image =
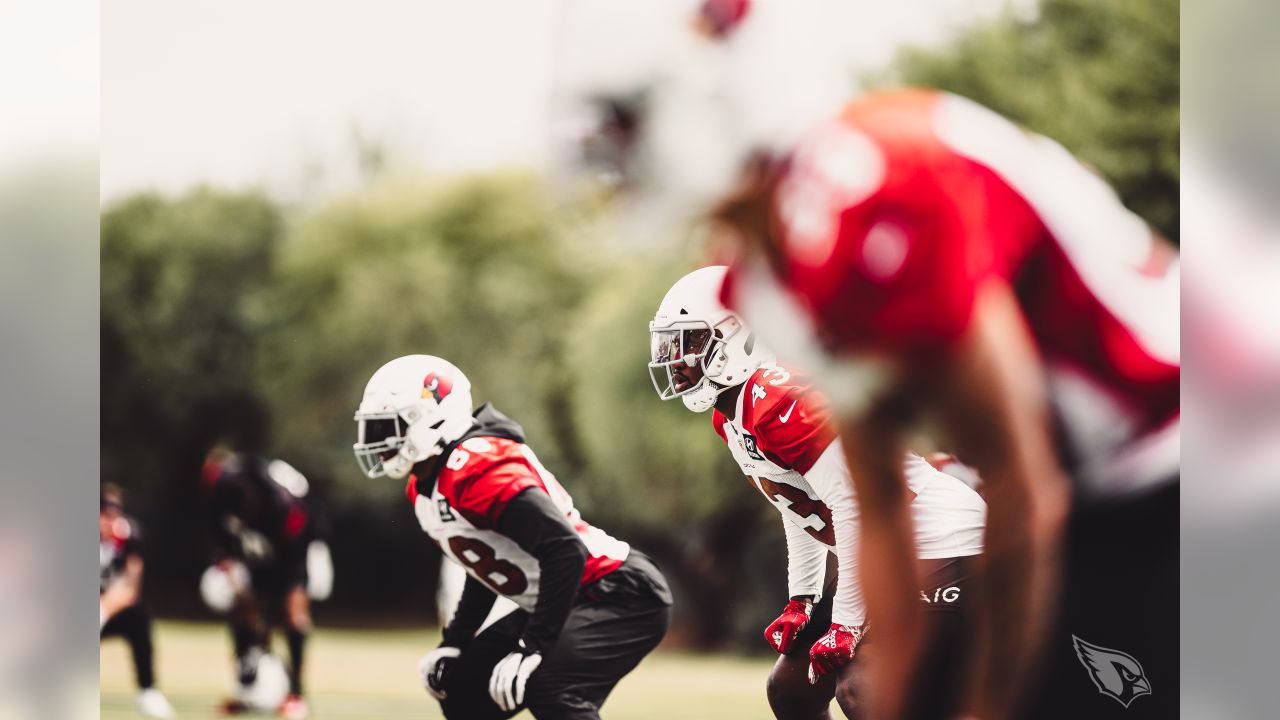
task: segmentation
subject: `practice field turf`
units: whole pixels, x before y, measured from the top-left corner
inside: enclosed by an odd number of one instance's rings
[[[307,657],[305,682],[316,720],[374,720],[384,718],[441,718],[437,705],[420,687],[416,666],[418,658],[436,644],[438,633],[426,630],[383,631],[320,630],[312,638]],[[772,662],[766,657],[744,658],[658,650],[622,681],[602,710],[607,720],[722,720],[771,719],[764,693],[764,681]],[[160,622],[156,627],[158,681],[182,718],[216,718],[215,703],[229,692],[233,679],[229,636],[224,625]],[[139,717],[133,707],[135,692],[127,647],[120,638],[105,641],[101,651],[101,718],[111,720]],[[282,638],[276,637],[277,652],[284,653]],[[525,712],[518,718],[532,718]]]

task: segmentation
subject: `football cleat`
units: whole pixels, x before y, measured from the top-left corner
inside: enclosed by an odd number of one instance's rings
[[[151,718],[174,718],[174,709],[162,692],[155,688],[147,688],[139,693],[136,702],[137,708],[142,715]]]
[[[285,720],[303,720],[310,716],[309,704],[299,695],[289,695],[278,708],[278,714]]]

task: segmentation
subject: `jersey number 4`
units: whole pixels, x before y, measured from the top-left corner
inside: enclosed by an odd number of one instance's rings
[[[524,592],[528,586],[528,579],[518,566],[508,561],[496,558],[495,550],[481,540],[460,536],[449,537],[448,544],[454,557],[494,590],[505,596],[516,596]]]

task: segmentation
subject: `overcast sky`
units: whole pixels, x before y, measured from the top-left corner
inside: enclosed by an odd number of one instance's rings
[[[480,170],[505,165],[535,165],[542,162],[547,144],[545,121],[560,0],[364,0],[348,3],[299,0],[114,0],[103,5],[101,20],[101,188],[105,200],[147,187],[175,192],[200,182],[237,186],[258,183],[288,193],[317,170],[338,186],[352,173],[352,136],[357,134],[388,144],[401,160],[434,173]],[[901,42],[933,43],[961,20],[1000,7],[1006,0],[916,0],[890,3],[831,0],[840,47],[846,48],[851,68],[884,64]]]

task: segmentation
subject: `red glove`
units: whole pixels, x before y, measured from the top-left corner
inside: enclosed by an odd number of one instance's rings
[[[809,601],[792,599],[778,618],[765,629],[764,636],[771,647],[780,654],[784,654],[790,651],[796,636],[802,631],[809,621],[812,605]]]
[[[809,680],[811,684],[816,683],[817,678],[837,670],[852,661],[868,626],[855,627],[833,624],[827,632],[810,649]]]

